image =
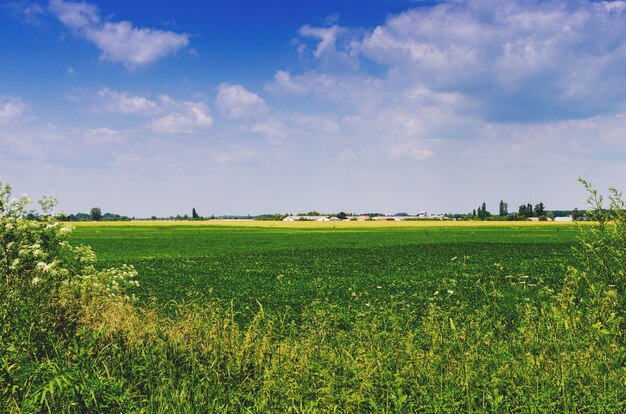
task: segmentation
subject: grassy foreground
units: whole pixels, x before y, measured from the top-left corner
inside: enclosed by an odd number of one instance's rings
[[[582,229],[579,241],[571,227],[542,227],[392,228],[360,229],[256,228],[189,226],[125,226],[76,228],[72,237],[52,221],[37,223],[20,219],[20,205],[1,217],[2,285],[0,292],[0,412],[288,412],[620,412],[626,410],[626,352],[624,335],[626,221],[621,200],[614,198],[612,212],[595,216],[599,223]],[[91,250],[71,245],[88,240],[105,263],[97,263]],[[120,266],[121,262],[133,262],[139,271]],[[236,303],[248,300],[247,308]]]

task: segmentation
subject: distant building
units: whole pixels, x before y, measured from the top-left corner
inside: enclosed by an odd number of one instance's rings
[[[305,215],[301,216],[296,215],[294,216],[288,216],[283,219],[283,221],[287,222],[304,221],[330,221],[330,219],[326,216],[309,216]]]
[[[556,222],[571,222],[573,221],[571,216],[566,216],[568,217],[555,217],[554,220]]]

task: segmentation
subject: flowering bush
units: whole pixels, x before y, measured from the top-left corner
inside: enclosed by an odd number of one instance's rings
[[[53,198],[44,198],[39,203],[42,215],[35,214],[32,200],[23,195],[12,199],[10,185],[0,183],[0,281],[0,343],[11,343],[10,337],[14,338],[26,336],[32,339],[40,334],[41,341],[35,347],[45,352],[48,333],[53,332],[63,337],[71,336],[84,308],[94,301],[107,297],[122,301],[129,301],[134,299],[125,293],[127,288],[138,283],[134,280],[136,273],[132,266],[100,270],[95,268],[95,254],[89,246],[71,246],[68,240],[72,229],[57,222],[52,212],[57,200]]]

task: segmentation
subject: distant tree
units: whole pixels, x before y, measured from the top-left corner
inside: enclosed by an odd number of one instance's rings
[[[526,208],[527,210],[527,217],[532,217],[533,215],[533,208],[532,204],[528,203]]]
[[[195,208],[192,208],[192,218],[195,219],[199,219],[200,217],[197,213]]]
[[[475,218],[477,215],[476,209],[474,209],[472,213],[472,217]]]
[[[336,217],[340,219],[341,220],[345,220],[347,218],[347,214],[346,213],[342,211],[343,212],[339,212]]]
[[[311,211],[307,213],[306,212],[306,216],[320,216],[321,214],[319,212],[315,211]]]
[[[534,210],[534,216],[536,217],[540,217],[544,215],[545,215],[545,208],[543,203],[541,201],[540,203],[535,205]]]
[[[572,210],[571,216],[572,220],[576,221],[580,219],[581,215],[577,207]]]
[[[96,207],[95,207],[90,210],[90,219],[93,221],[98,221],[102,220],[102,212],[100,208]]]
[[[550,211],[549,210],[546,214],[546,217],[551,220],[554,220],[555,216],[554,212]]]
[[[520,205],[518,210],[518,214],[521,216],[527,216],[527,206],[525,205]]]
[[[502,200],[500,201],[499,210],[499,215],[500,217],[504,217],[508,215],[508,204]]]
[[[156,220],[157,218],[157,217],[153,215],[152,217],[151,215],[151,220]]]
[[[489,216],[492,215],[487,211],[486,207],[486,203],[484,201],[481,206],[478,209],[477,214],[479,219],[484,220]]]

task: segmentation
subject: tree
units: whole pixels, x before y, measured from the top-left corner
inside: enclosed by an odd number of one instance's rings
[[[533,208],[532,204],[528,203],[526,207],[527,211],[526,217],[532,217],[533,215]]]
[[[100,208],[96,207],[95,207],[90,210],[90,219],[93,221],[101,221],[102,219],[102,212]]]
[[[486,209],[486,204],[484,201],[481,206],[478,208],[477,213],[479,219],[484,220],[491,215]]]
[[[518,214],[521,216],[527,216],[527,206],[525,205],[520,205],[518,210]]]
[[[572,220],[577,221],[581,216],[580,212],[579,212],[578,208],[574,208],[571,214],[571,216]]]
[[[195,219],[199,219],[200,217],[197,213],[195,208],[192,208],[192,218]]]
[[[499,216],[502,217],[508,215],[508,204],[502,200],[500,201],[499,210]]]
[[[347,214],[346,213],[342,211],[343,212],[339,212],[336,217],[340,219],[341,220],[345,220],[347,218]]]
[[[534,216],[536,217],[540,217],[544,215],[545,215],[545,208],[543,203],[541,201],[539,204],[535,205],[534,210]]]

